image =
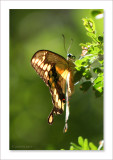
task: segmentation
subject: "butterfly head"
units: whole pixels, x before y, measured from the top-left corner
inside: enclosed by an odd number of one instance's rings
[[[74,62],[76,57],[73,55],[69,53],[67,55],[67,59],[70,60],[72,60]]]

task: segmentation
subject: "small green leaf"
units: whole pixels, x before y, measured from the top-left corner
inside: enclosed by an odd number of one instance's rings
[[[104,62],[104,60],[99,60],[99,63],[102,65]]]
[[[103,92],[100,93],[100,92],[93,87],[93,89],[95,92],[95,94],[96,98],[97,98],[103,95]]]
[[[93,72],[98,74],[99,73],[103,72],[102,71],[99,67],[97,67],[93,69]]]
[[[84,141],[83,148],[83,150],[89,150],[88,141],[86,138]]]
[[[91,32],[87,32],[87,35],[90,37],[95,39],[96,37],[96,35],[95,34]]]
[[[98,42],[99,40],[102,44],[103,41],[103,37],[101,36],[100,36],[98,38]]]
[[[78,144],[83,147],[84,142],[82,137],[80,135],[78,138]]]
[[[100,83],[96,83],[94,86],[94,88],[100,92],[100,93],[103,92],[103,86],[102,82],[98,82]]]
[[[80,42],[80,46],[88,48],[92,45],[90,42],[85,43],[87,44],[81,43]]]
[[[80,46],[87,47],[87,44],[81,43],[80,42]]]
[[[82,60],[81,62],[81,60],[77,60],[76,59],[75,64],[77,67],[81,67]]]
[[[89,146],[91,149],[92,150],[97,150],[97,147],[91,142],[90,141]]]
[[[74,150],[76,149],[72,146],[70,146],[70,150]]]
[[[77,145],[76,144],[71,142],[71,144],[70,142],[71,146],[73,146],[75,150],[81,150],[81,147]]]
[[[99,73],[97,78],[94,80],[94,84],[96,84],[103,81],[103,73]]]
[[[82,83],[80,87],[80,90],[84,91],[84,92],[88,90],[91,86],[92,85],[91,81],[86,81]]]
[[[83,75],[82,75],[85,69],[86,68],[81,67],[81,68],[78,69],[80,70],[77,70],[74,76],[74,83],[75,83],[81,80],[81,79]]]
[[[87,80],[91,78],[92,76],[89,68],[86,68],[84,72],[83,71],[83,75]]]
[[[95,25],[93,20],[89,18],[89,19],[84,18],[82,19],[84,23],[83,24],[88,32],[93,32],[94,34],[95,30]]]

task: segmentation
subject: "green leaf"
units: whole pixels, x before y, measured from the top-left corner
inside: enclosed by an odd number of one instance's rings
[[[101,82],[103,81],[103,73],[99,73],[97,78],[94,80],[94,84],[98,84],[96,83]]]
[[[87,47],[87,44],[81,43],[80,42],[80,46]]]
[[[98,74],[99,73],[103,72],[102,71],[99,67],[97,67],[93,69],[93,72]]]
[[[99,63],[102,65],[104,62],[104,60],[99,60]]]
[[[82,148],[74,143],[70,142],[72,143],[70,143],[72,147],[74,147],[75,150],[81,150]]]
[[[83,75],[82,75],[85,69],[86,68],[83,67],[79,68],[80,71],[77,70],[75,74],[74,75],[74,83],[75,83],[81,80],[81,79]]]
[[[80,42],[80,46],[88,48],[92,45],[90,42],[85,43],[87,44],[81,43]]]
[[[90,38],[91,37],[95,42],[96,36],[95,34],[91,32],[87,32],[87,34]],[[97,43],[97,40],[96,41]]]
[[[75,64],[77,67],[81,67],[82,65],[81,66],[82,61],[81,60],[77,60],[76,59]]]
[[[98,148],[91,142],[89,142],[89,146],[91,149],[92,150],[97,150]]]
[[[94,87],[92,87],[95,92],[96,97],[98,97],[103,94],[104,83],[103,74],[104,66],[103,53],[104,55],[103,46],[103,35],[99,35],[98,38],[96,33],[95,35],[95,25],[94,21],[90,18],[83,18],[83,24],[88,32],[87,33],[88,36],[92,38],[93,42],[92,43],[88,42],[86,44],[82,43],[80,44],[82,49],[83,49],[82,52],[81,56],[75,63],[76,67],[75,67],[77,71],[75,75],[75,81],[79,80],[80,81],[83,76],[83,78],[86,77],[82,80],[89,80],[84,82],[80,85],[80,90],[84,91],[84,92],[88,90],[91,86],[91,85]],[[98,12],[99,15],[100,13],[100,11],[103,12],[103,10],[95,10],[95,12],[93,12],[93,14]],[[95,76],[96,76],[94,73],[96,73],[98,77],[95,80]],[[93,73],[92,71],[91,68],[95,67],[93,66],[97,66],[93,69]],[[80,77],[78,78],[78,80],[76,76]],[[84,70],[81,69],[84,68]]]
[[[83,139],[80,135],[78,138],[78,144],[83,147],[84,143]]]
[[[92,32],[95,33],[95,25],[93,20],[89,18],[89,19],[84,18],[82,19],[84,23],[83,24],[88,32]]]
[[[70,146],[70,150],[74,150],[76,149],[72,146]]]
[[[87,80],[91,78],[92,76],[89,68],[86,68],[84,72],[83,71],[83,75]]]
[[[98,42],[99,40],[102,44],[103,42],[103,36],[99,36],[98,38]]]
[[[99,82],[95,84],[94,87],[94,88],[100,92],[100,93],[103,92],[103,82]]]
[[[84,91],[84,92],[88,90],[91,86],[92,85],[91,81],[87,81],[83,82],[80,86],[80,90]]]
[[[83,148],[83,150],[89,150],[88,141],[86,138],[84,141]]]
[[[76,145],[76,144],[71,142],[70,145],[70,150],[98,150],[98,148],[91,142],[88,143],[88,139],[83,139],[82,135],[81,137],[80,135],[78,138],[78,144],[81,146]],[[103,148],[100,149],[103,150]],[[60,149],[63,150],[65,149]]]
[[[97,98],[103,95],[103,92],[100,93],[100,92],[93,87],[93,89],[95,92],[95,94],[96,98]]]

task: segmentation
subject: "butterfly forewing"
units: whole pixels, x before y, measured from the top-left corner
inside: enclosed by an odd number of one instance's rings
[[[51,95],[52,95],[52,101],[54,106],[48,118],[48,123],[52,125],[53,119],[54,112],[56,114],[62,114],[63,110],[64,112],[65,97],[65,93],[66,79],[69,72],[72,74],[72,73],[69,69],[69,63],[66,59],[59,55],[50,51],[45,50],[41,50],[37,52],[36,52],[32,58],[31,61],[31,63],[33,67],[40,76],[49,87]],[[74,86],[70,83],[70,93],[71,91],[71,85]],[[70,81],[71,83],[72,79],[70,79]]]

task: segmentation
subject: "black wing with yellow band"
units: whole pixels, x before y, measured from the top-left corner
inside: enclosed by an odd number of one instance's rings
[[[53,123],[53,115],[56,114],[62,114],[63,110],[64,112],[65,99],[65,95],[66,79],[69,72],[71,74],[70,81],[69,95],[71,95],[73,91],[74,86],[73,81],[72,75],[73,73],[73,69],[70,69],[73,67],[72,63],[71,63],[63,57],[57,54],[47,50],[38,50],[34,55],[31,60],[31,63],[33,67],[40,76],[43,79],[47,86],[49,86],[50,92],[52,96],[52,101],[54,106],[48,118],[48,123],[51,124]]]

